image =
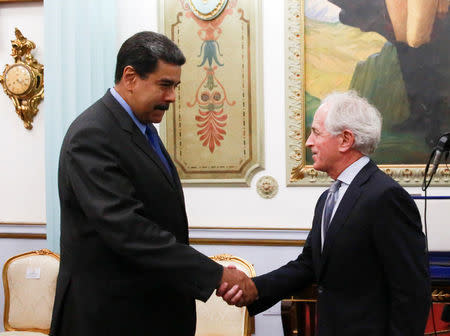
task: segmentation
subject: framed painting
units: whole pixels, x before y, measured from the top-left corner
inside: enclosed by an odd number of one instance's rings
[[[355,90],[378,108],[383,118],[383,129],[380,143],[372,158],[383,171],[405,186],[417,186],[422,184],[426,164],[439,136],[450,129],[450,27],[449,0],[431,0],[426,2],[418,0],[286,0],[286,93],[287,185],[324,185],[330,182],[326,174],[313,170],[311,155],[305,148],[305,142],[309,133],[314,113],[323,98],[333,91]],[[441,164],[433,180],[434,185],[450,185],[450,169]]]
[[[6,3],[21,2],[43,2],[43,0],[0,0],[0,3]]]
[[[184,53],[187,60],[182,70],[181,83],[177,90],[176,101],[166,115],[165,120],[160,128],[163,140],[177,167],[183,184],[216,185],[239,185],[248,186],[254,173],[263,168],[263,116],[262,91],[260,31],[260,0],[164,0],[160,0],[161,18],[160,26],[163,33],[174,41]]]

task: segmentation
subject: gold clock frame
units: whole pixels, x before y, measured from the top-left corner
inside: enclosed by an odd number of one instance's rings
[[[23,122],[26,129],[31,130],[33,126],[32,123],[34,118],[39,110],[38,107],[44,96],[44,66],[38,62],[30,52],[36,47],[35,43],[24,37],[18,28],[15,28],[15,33],[16,39],[11,41],[12,47],[12,51],[11,55],[14,59],[15,63],[11,65],[6,64],[2,75],[0,75],[0,83],[2,84],[4,91],[13,102],[17,114]],[[12,92],[8,87],[7,80],[7,75],[9,71],[16,67],[22,67],[27,70],[30,75],[30,82],[25,90],[20,94]]]

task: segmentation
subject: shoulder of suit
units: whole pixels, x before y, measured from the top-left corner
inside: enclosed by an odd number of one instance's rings
[[[78,116],[74,120],[69,127],[65,136],[65,140],[71,139],[79,133],[86,134],[86,131],[90,129],[94,132],[98,132],[102,133],[106,135],[110,134],[116,123],[114,121],[112,115],[104,104],[101,99],[100,99],[90,106]]]
[[[97,123],[101,126],[111,120],[111,113],[108,113],[109,109],[105,105],[101,99],[99,99],[80,114],[72,123],[72,125],[83,124],[88,123],[92,125]]]
[[[366,186],[369,189],[371,194],[378,194],[382,195],[386,193],[392,193],[392,192],[396,193],[400,192],[401,193],[405,193],[409,194],[399,183],[380,169],[377,169],[369,178],[367,181]]]

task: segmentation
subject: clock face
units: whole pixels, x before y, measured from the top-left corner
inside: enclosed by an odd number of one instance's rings
[[[188,4],[193,13],[201,20],[211,20],[215,18],[221,14],[227,4],[228,0],[188,0]]]
[[[7,89],[13,94],[19,95],[25,93],[29,88],[31,84],[32,80],[31,74],[29,70],[25,66],[21,64],[17,64],[10,67],[7,71],[5,75],[5,84]]]

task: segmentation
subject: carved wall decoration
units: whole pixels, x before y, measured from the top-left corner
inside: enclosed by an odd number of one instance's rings
[[[31,130],[33,126],[32,123],[34,118],[38,111],[38,106],[44,96],[44,66],[35,59],[31,52],[36,47],[35,43],[24,37],[18,28],[15,28],[15,33],[16,39],[11,41],[12,49],[11,55],[14,59],[15,63],[11,65],[6,64],[3,74],[0,78],[0,82],[3,86],[4,91],[10,98],[13,102],[17,114],[23,122],[25,128]]]
[[[262,176],[257,182],[257,186],[256,184],[258,194],[262,197],[268,199],[270,199],[274,197],[278,192],[278,184],[275,178],[274,178],[270,176]]]
[[[261,92],[262,88],[260,34],[260,0],[217,0],[208,2],[188,0],[167,0],[161,1],[163,32],[176,43],[186,56],[187,61],[182,70],[181,83],[177,91],[176,101],[166,115],[165,120],[160,129],[167,148],[177,166],[183,184],[249,185],[252,175],[263,167],[263,108]]]

